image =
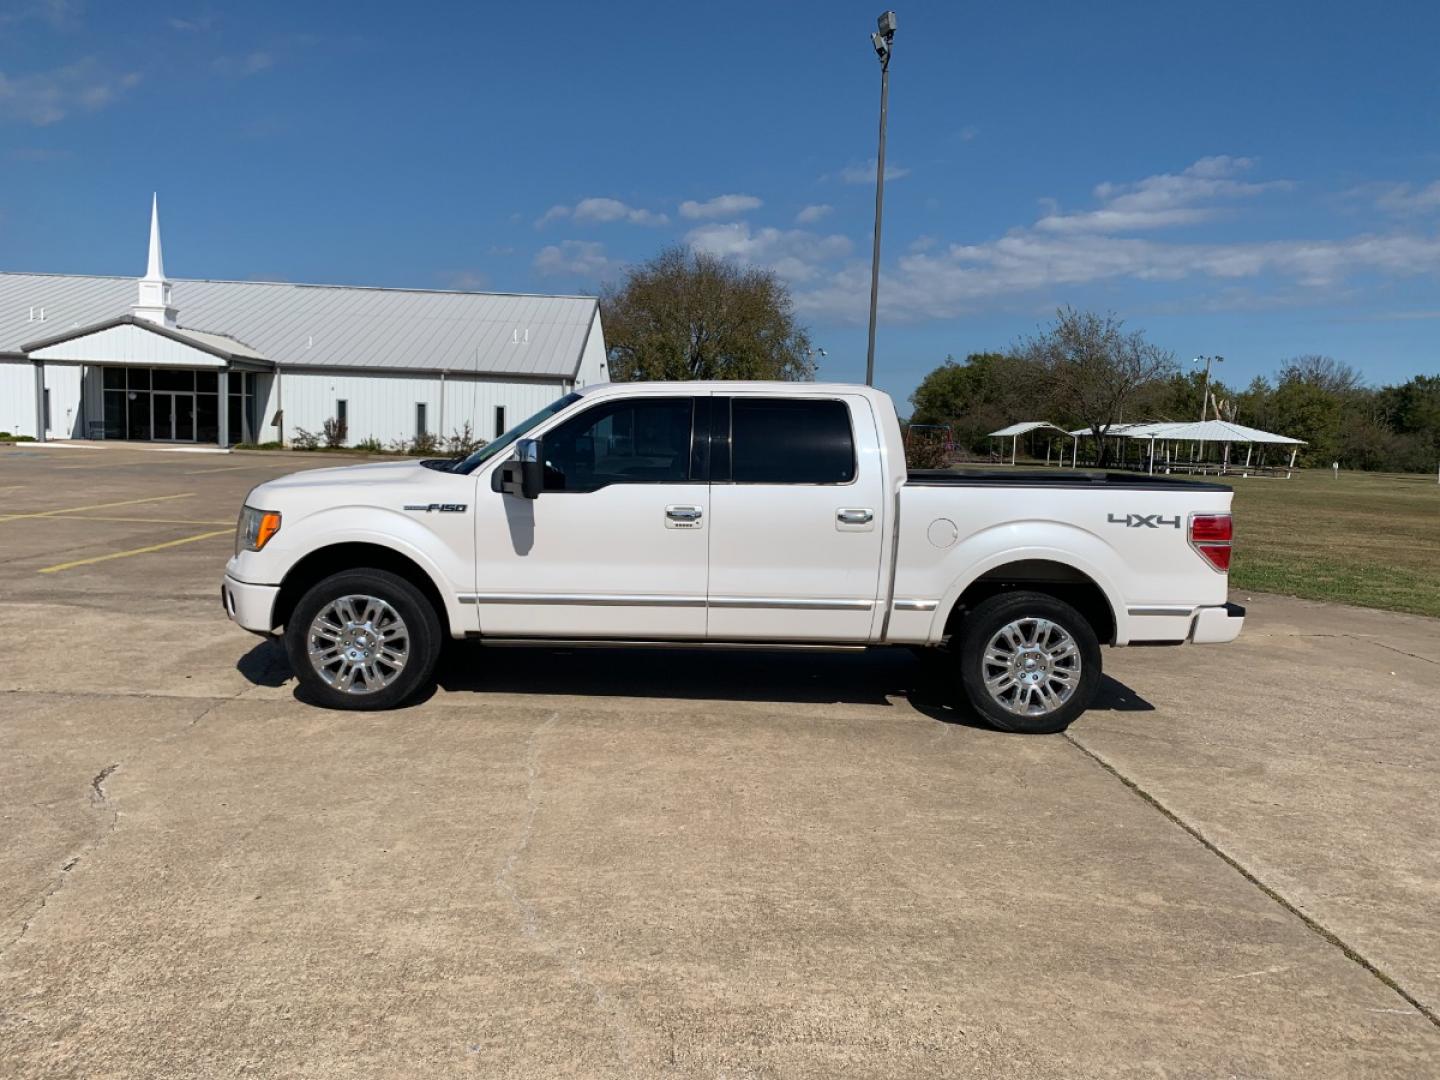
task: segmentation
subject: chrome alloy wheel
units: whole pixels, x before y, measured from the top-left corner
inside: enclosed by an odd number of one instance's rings
[[[1079,650],[1073,637],[1058,624],[1044,618],[1028,617],[1015,620],[1000,628],[986,645],[982,662],[982,674],[985,686],[992,699],[1008,712],[1025,716],[1045,716],[1060,708],[1072,697],[1079,683],[1082,664]]]
[[[320,678],[333,688],[349,694],[369,694],[390,685],[402,672],[410,652],[409,633],[403,620],[392,606],[380,598],[364,595],[347,595],[339,597],[322,607],[310,625],[307,641],[310,663]]]

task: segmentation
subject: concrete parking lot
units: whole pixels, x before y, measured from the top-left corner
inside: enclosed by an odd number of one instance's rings
[[[297,700],[282,653],[224,620],[216,594],[238,504],[253,483],[332,458],[0,446],[0,1075],[7,1077],[753,1077],[914,1076],[1432,1077],[1440,1063],[1440,622],[1255,595],[1245,635],[1231,647],[1110,651],[1103,700],[1065,736],[1026,738],[995,733],[942,706],[931,670],[904,651],[855,656],[454,649],[432,697],[384,714],[324,713]]]

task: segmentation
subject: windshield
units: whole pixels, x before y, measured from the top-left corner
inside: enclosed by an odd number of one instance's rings
[[[458,473],[469,473],[504,450],[523,437],[537,425],[580,399],[581,395],[574,393],[570,393],[555,401],[461,461],[454,465],[453,470]]]

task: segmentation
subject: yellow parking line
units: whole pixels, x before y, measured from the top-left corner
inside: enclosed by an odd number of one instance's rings
[[[107,509],[115,507],[181,499],[194,496],[194,492],[162,496],[150,497],[46,511],[11,514],[0,516],[0,522],[20,519],[46,517],[95,510]]]
[[[221,520],[187,519],[150,518],[97,515],[88,514],[76,519],[82,521],[95,521],[158,524],[217,525],[228,525],[232,523]]]
[[[138,459],[109,460],[83,464],[62,465],[53,467],[55,471],[89,470],[110,467],[122,467],[148,464],[147,459],[137,458]]]
[[[233,529],[225,529],[195,535],[144,547],[92,557],[55,565],[40,569],[38,573],[53,573],[81,566],[137,555],[154,552],[181,545],[224,535],[233,535]]]

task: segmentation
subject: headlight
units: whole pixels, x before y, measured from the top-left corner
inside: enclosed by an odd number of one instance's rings
[[[247,505],[242,508],[237,524],[235,552],[261,550],[280,528],[281,516],[279,512],[256,509]]]

